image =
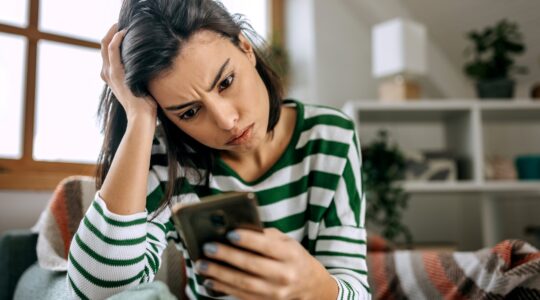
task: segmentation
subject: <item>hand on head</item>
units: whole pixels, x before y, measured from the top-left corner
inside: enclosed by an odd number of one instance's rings
[[[135,117],[150,117],[155,122],[157,114],[157,103],[151,96],[141,97],[136,97],[130,90],[125,81],[125,75],[123,66],[121,61],[120,48],[122,41],[126,33],[126,29],[118,31],[118,25],[113,24],[101,42],[101,53],[103,64],[101,72],[101,77],[118,100],[126,112],[128,121]]]

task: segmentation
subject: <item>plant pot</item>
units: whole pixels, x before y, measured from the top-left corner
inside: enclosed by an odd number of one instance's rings
[[[513,98],[515,83],[512,79],[503,78],[499,79],[485,80],[477,81],[476,85],[477,93],[479,98],[502,99],[508,99]]]
[[[529,155],[523,155],[519,156],[515,159],[515,163],[518,174],[520,180],[540,180],[540,155],[531,154]]]

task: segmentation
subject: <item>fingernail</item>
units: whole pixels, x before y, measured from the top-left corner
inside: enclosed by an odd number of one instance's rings
[[[217,245],[214,243],[206,243],[203,247],[203,251],[208,255],[212,255],[216,253],[217,251]]]
[[[228,240],[230,240],[232,242],[238,242],[240,239],[240,235],[235,231],[231,231],[229,232],[228,232],[226,236],[227,236]]]
[[[204,272],[208,270],[208,262],[207,262],[203,260],[196,262],[196,264],[197,270],[201,272]]]
[[[208,288],[212,288],[213,286],[213,282],[210,280],[207,279],[203,281],[203,285]]]

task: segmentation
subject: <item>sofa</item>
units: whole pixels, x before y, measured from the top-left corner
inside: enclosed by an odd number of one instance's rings
[[[69,299],[69,294],[66,283],[66,273],[62,271],[58,271],[48,270],[40,266],[37,260],[36,250],[38,234],[29,230],[11,230],[4,233],[0,238],[0,270],[4,270],[0,273],[0,300],[15,299],[39,299],[48,300]],[[170,280],[175,277],[170,275],[171,272],[175,272],[180,270],[182,265],[180,256],[176,253],[175,247],[171,244],[166,250],[163,255],[163,266],[157,274],[156,279],[165,283],[169,288],[172,294],[179,299],[187,299],[183,293],[181,282]]]
[[[45,210],[41,215],[33,229],[25,229],[9,230],[0,236],[0,292],[0,300],[9,299],[38,299],[53,300],[70,298],[66,282],[66,259],[70,241],[84,213],[93,199],[95,192],[95,182],[92,177],[82,176],[73,176],[65,179],[57,186]],[[186,299],[183,289],[185,282],[183,276],[183,258],[171,241],[162,254],[162,266],[156,275],[156,279],[166,284],[173,295],[179,299]]]
[[[540,252],[532,246],[520,240],[505,240],[493,247],[471,252],[437,252],[429,251],[397,250],[383,238],[374,234],[368,234],[368,252],[367,259],[371,292],[374,299],[495,299],[501,298],[522,299],[540,299]],[[0,299],[68,299],[65,271],[66,258],[70,242],[86,209],[91,202],[95,193],[94,182],[91,177],[74,176],[65,179],[57,187],[46,209],[42,214],[36,226],[38,232],[27,230],[14,230],[4,233],[0,239]],[[164,252],[162,258],[162,265],[155,279],[166,284],[173,295],[179,299],[186,299],[183,289],[186,283],[183,274],[183,260],[181,254],[171,242]]]

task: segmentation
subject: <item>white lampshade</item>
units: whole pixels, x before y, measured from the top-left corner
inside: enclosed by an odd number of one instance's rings
[[[375,25],[372,30],[372,75],[377,78],[401,74],[410,75],[422,75],[426,73],[426,30],[423,25],[412,21],[398,18]]]

